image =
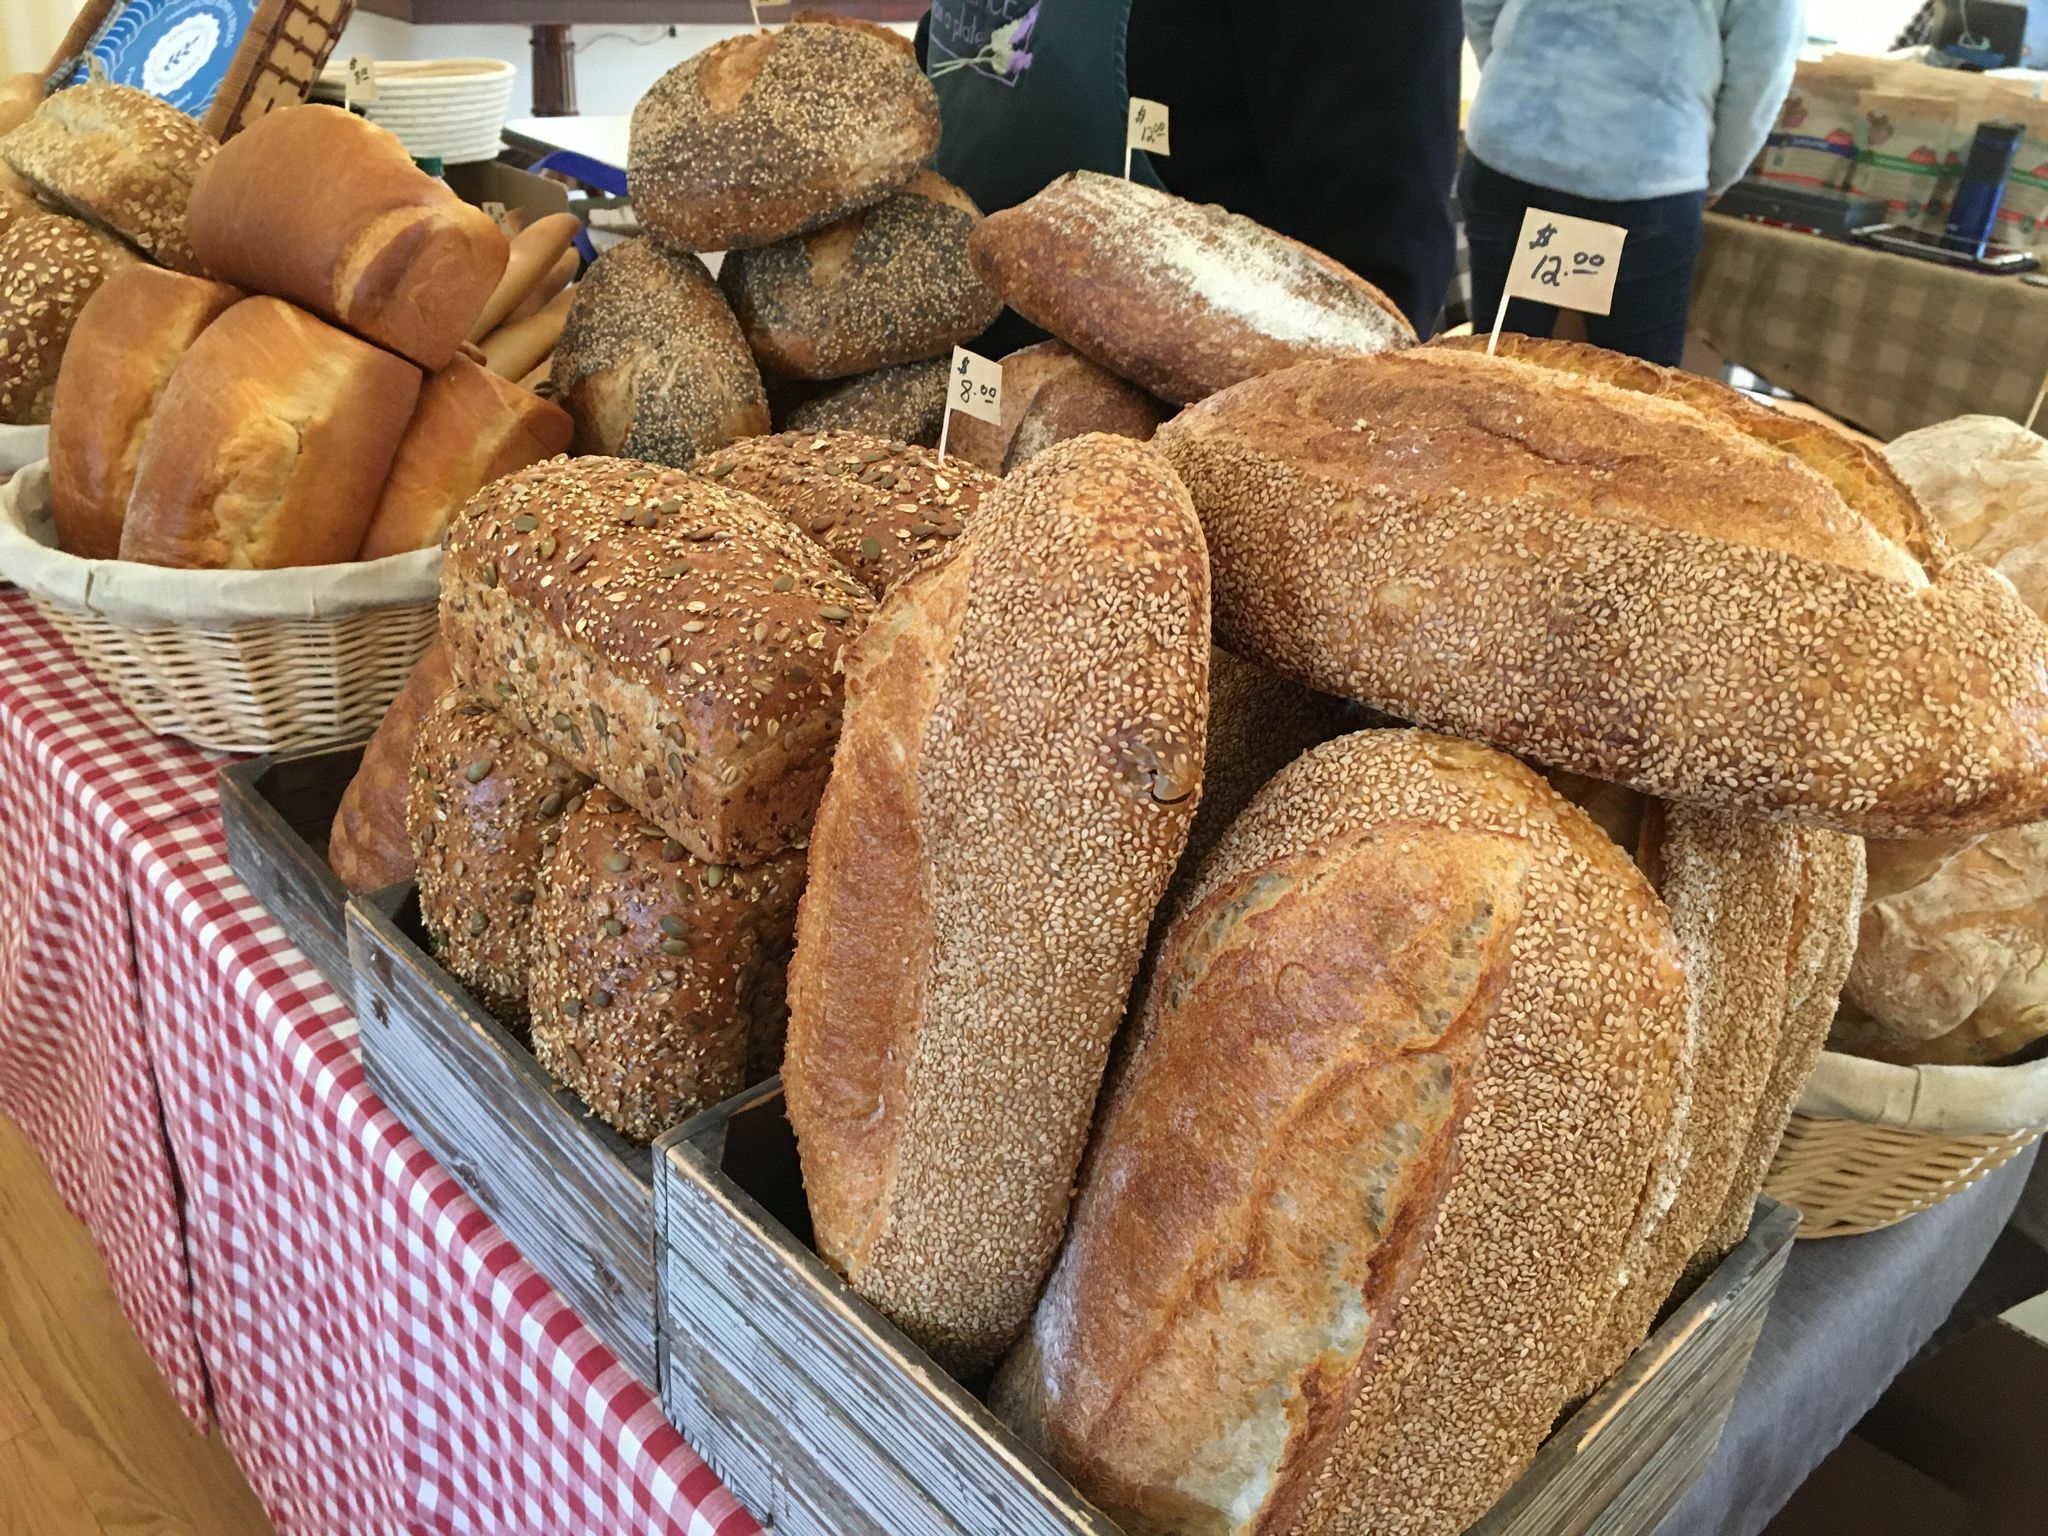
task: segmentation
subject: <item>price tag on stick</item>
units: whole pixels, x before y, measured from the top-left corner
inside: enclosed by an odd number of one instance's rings
[[[1530,209],[1527,209],[1489,342],[1489,356],[1497,349],[1508,301],[1517,298],[1604,316],[1611,312],[1612,295],[1627,231],[1623,227]]]
[[[1127,134],[1124,179],[1131,179],[1133,150],[1143,150],[1151,154],[1165,155],[1170,153],[1169,142],[1170,111],[1165,104],[1143,98],[1132,97],[1129,101],[1127,116]]]
[[[992,424],[1000,425],[1001,411],[1002,369],[1000,363],[955,346],[949,372],[946,404],[938,450],[939,461],[944,460],[951,420],[956,410]]]
[[[344,102],[347,106],[372,104],[378,100],[377,66],[374,57],[366,55],[351,55],[345,61]]]
[[[756,28],[761,28],[763,24],[760,13],[762,9],[779,7],[788,5],[791,0],[749,0],[750,8]]]

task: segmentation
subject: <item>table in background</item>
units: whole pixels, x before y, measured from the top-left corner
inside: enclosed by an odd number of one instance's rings
[[[1690,329],[1711,350],[1883,440],[1960,414],[1986,413],[2024,420],[2048,366],[2048,290],[2006,277],[1967,272],[1836,240],[1718,215],[1709,215],[1693,295]]]
[[[87,675],[19,593],[0,594],[0,1107],[34,1140],[65,1202],[91,1229],[122,1305],[190,1418],[224,1437],[283,1536],[755,1536],[759,1527],[662,1417],[658,1406],[365,1085],[352,1016],[227,869],[213,780],[220,757],[151,735]]]

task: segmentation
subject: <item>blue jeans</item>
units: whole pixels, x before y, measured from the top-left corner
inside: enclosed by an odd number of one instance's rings
[[[1467,152],[1457,187],[1469,245],[1474,329],[1482,335],[1490,331],[1513,258],[1525,211],[1532,205],[1550,212],[1618,225],[1628,229],[1609,316],[1584,315],[1588,339],[1596,345],[1661,364],[1677,366],[1682,353],[1694,271],[1701,244],[1704,192],[1625,202],[1593,200],[1519,181],[1490,169]],[[1516,298],[1509,303],[1504,330],[1541,337],[1553,334],[1557,308]]]

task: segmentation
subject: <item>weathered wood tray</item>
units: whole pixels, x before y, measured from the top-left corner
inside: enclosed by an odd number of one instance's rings
[[[651,1389],[658,1384],[651,1152],[627,1143],[548,1076],[531,1053],[431,957],[420,922],[415,887],[408,885],[349,903],[348,936],[366,1071],[379,1094],[632,1373]]]
[[[353,988],[343,913],[350,894],[327,865],[328,834],[342,795],[361,763],[362,745],[284,756],[263,756],[221,768],[217,780],[228,861],[232,869],[333,988],[346,997]]]
[[[656,1142],[656,1226],[660,1257],[662,1393],[667,1414],[759,1517],[783,1536],[1122,1536],[1120,1529],[999,1423],[979,1401],[833,1275],[812,1252],[792,1133],[783,1114],[779,1082],[768,1082],[682,1125]],[[1746,1242],[1669,1317],[1618,1376],[1556,1429],[1525,1476],[1472,1531],[1487,1536],[1635,1536],[1651,1532],[1710,1458],[1792,1243],[1796,1215],[1765,1200]]]

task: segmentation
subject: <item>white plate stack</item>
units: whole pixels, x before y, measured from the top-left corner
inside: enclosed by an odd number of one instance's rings
[[[370,120],[394,133],[414,158],[438,158],[448,165],[495,159],[501,150],[500,132],[507,117],[516,72],[509,62],[495,59],[471,58],[411,61],[377,61],[375,101],[357,103]],[[314,94],[317,99],[340,103],[344,97],[346,62],[336,59],[325,68]]]

